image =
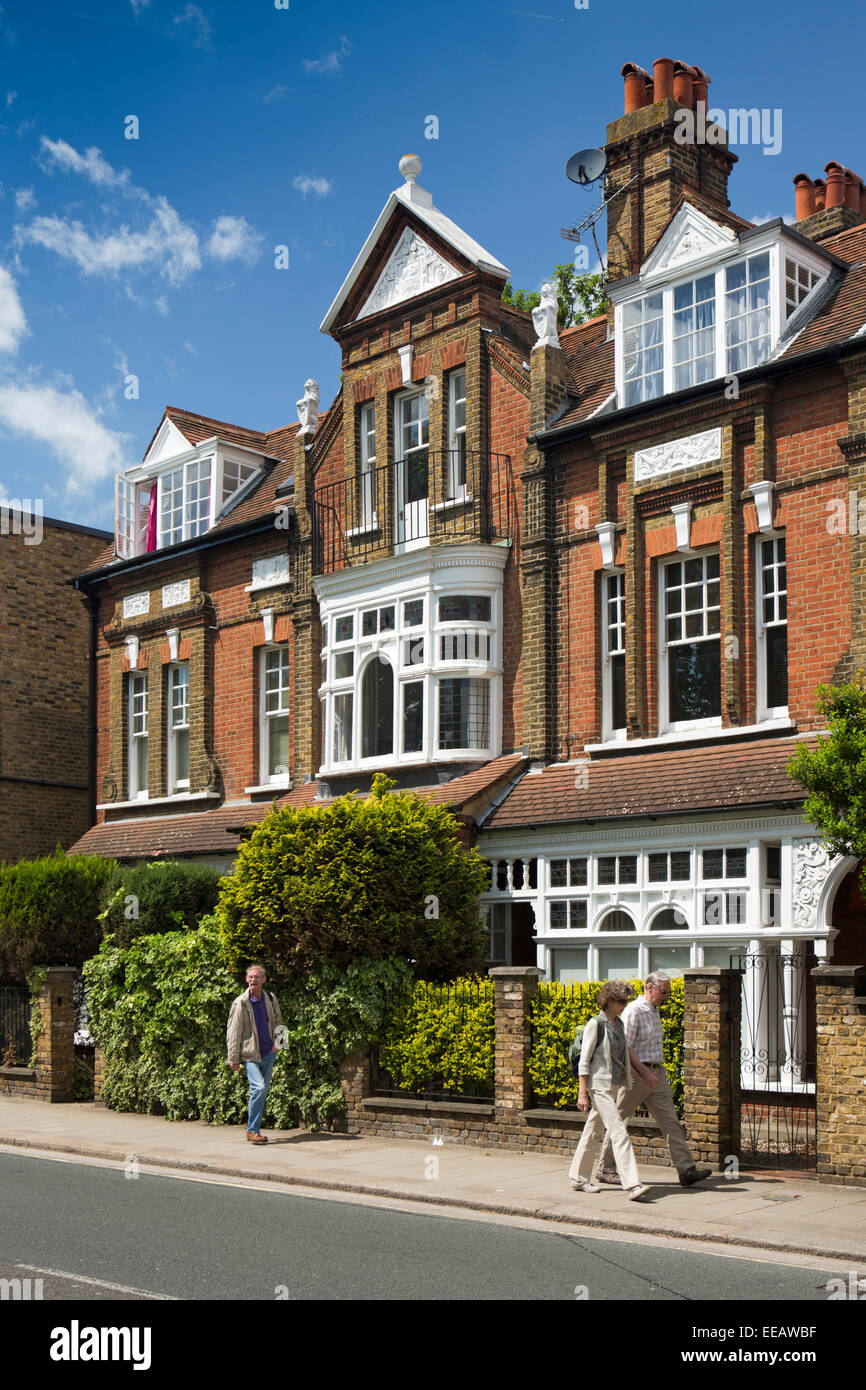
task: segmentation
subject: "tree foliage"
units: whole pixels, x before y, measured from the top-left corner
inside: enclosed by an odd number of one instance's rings
[[[106,904],[100,916],[105,932],[112,932],[119,944],[127,944],[137,936],[176,930],[181,926],[196,926],[202,917],[213,912],[219,895],[221,874],[209,866],[178,861],[157,861],[118,868],[109,881],[106,892]]]
[[[483,969],[486,941],[480,926],[479,899],[487,883],[486,867],[476,852],[462,850],[457,839],[458,823],[450,810],[409,793],[392,793],[393,782],[379,774],[368,800],[349,794],[324,807],[275,809],[241,846],[234,873],[223,880],[217,912],[223,926],[228,957],[235,970],[257,959],[287,979],[306,974],[327,960],[342,967],[357,958],[410,960],[417,974],[435,980]]]
[[[549,279],[556,291],[559,305],[558,327],[562,329],[577,325],[608,311],[608,302],[603,291],[603,276],[600,272],[592,273],[579,271],[572,263],[556,265]],[[539,291],[514,290],[509,280],[503,290],[501,298],[503,302],[529,312],[540,304],[541,295]]]
[[[855,681],[837,686],[820,685],[817,692],[819,711],[825,715],[829,736],[821,739],[815,749],[801,743],[788,766],[789,775],[804,786],[808,793],[803,813],[820,831],[829,853],[856,856],[861,862],[860,885],[866,890],[866,690],[862,671]]]

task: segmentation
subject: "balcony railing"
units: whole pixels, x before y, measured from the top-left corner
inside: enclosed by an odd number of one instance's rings
[[[428,545],[462,541],[492,542],[513,539],[514,509],[510,455],[420,450],[404,459],[316,489],[313,495],[313,573],[322,574]]]

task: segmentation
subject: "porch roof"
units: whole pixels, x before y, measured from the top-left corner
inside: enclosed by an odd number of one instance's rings
[[[786,767],[801,740],[793,736],[749,742],[730,743],[639,753],[602,754],[582,762],[554,764],[537,773],[527,772],[484,823],[484,832],[516,827],[604,821],[636,817],[657,817],[770,806],[796,809],[805,802],[805,789],[786,775]]]

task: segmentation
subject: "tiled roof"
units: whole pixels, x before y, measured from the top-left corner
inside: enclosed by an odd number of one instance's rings
[[[566,360],[567,383],[569,394],[576,402],[551,426],[557,428],[584,419],[600,406],[614,389],[615,381],[613,338],[608,341],[608,325],[606,315],[601,315],[573,328],[561,331],[559,336]]]
[[[97,854],[120,859],[156,858],[172,858],[203,854],[230,854],[239,847],[240,837],[234,827],[264,820],[270,809],[270,802],[254,805],[223,806],[210,811],[110,821],[94,826],[69,849],[68,853]]]
[[[450,781],[410,789],[417,795],[437,804],[449,805],[454,811],[479,809],[480,804],[491,798],[526,766],[527,758],[520,753],[505,755]],[[294,789],[278,802],[278,807],[331,804],[328,799],[318,800],[318,782],[311,782]]]
[[[851,267],[844,275],[834,296],[825,303],[782,355],[786,360],[848,339],[866,324],[866,223],[820,242],[821,247],[850,262]]]
[[[805,790],[784,772],[800,741],[794,737],[754,742],[728,743],[670,751],[602,756],[583,764],[556,764],[539,773],[527,773],[485,823],[485,830],[648,816],[652,817],[781,804],[795,809],[805,800]]]
[[[120,859],[164,859],[206,854],[230,855],[238,848],[243,828],[263,822],[270,810],[272,802],[225,804],[213,810],[163,816],[146,816],[106,822],[91,828],[68,850],[68,854],[97,854]],[[522,754],[498,758],[448,783],[415,789],[417,795],[469,814],[485,804],[525,767],[527,760]],[[296,788],[276,800],[277,809],[310,805],[329,805],[330,801],[317,801],[318,783],[310,782]]]

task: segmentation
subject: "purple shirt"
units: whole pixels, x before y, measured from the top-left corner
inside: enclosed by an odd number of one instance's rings
[[[269,1030],[267,1009],[264,991],[257,1002],[250,994],[250,1001],[253,1011],[259,1038],[260,1054],[262,1059],[273,1050],[273,1044]]]

